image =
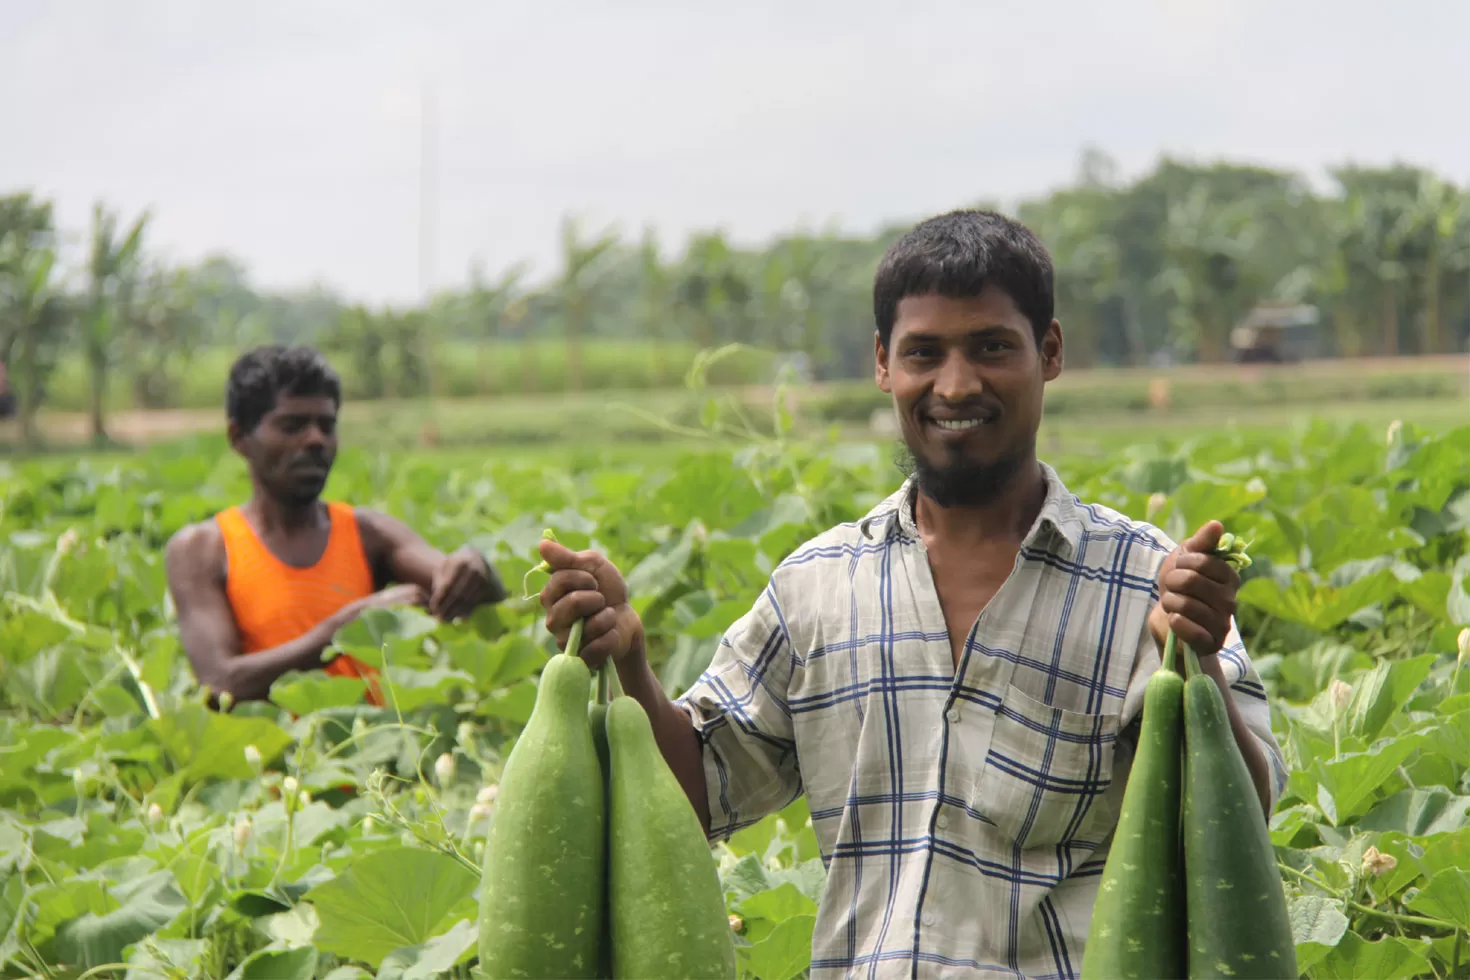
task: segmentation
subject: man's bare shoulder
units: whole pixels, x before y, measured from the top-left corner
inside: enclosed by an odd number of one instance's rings
[[[222,532],[214,519],[210,518],[181,527],[171,536],[164,549],[165,565],[172,572],[195,574],[211,569],[219,569],[224,558],[224,541]]]

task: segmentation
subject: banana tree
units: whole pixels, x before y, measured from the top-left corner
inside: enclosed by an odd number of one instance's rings
[[[150,216],[145,210],[124,234],[118,235],[118,216],[98,202],[93,209],[93,221],[87,270],[89,282],[82,323],[83,337],[90,378],[90,417],[93,442],[101,445],[110,441],[105,424],[105,407],[109,369],[115,354],[115,343],[120,328],[129,322],[141,259],[143,234]]]
[[[1163,230],[1165,265],[1155,284],[1168,301],[1170,319],[1179,341],[1194,347],[1201,362],[1218,363],[1226,359],[1227,338],[1234,321],[1258,298],[1258,284],[1252,281],[1250,255],[1258,240],[1260,227],[1253,214],[1253,201],[1247,197],[1223,203],[1214,199],[1203,186],[1197,186],[1181,199],[1170,202]]]
[[[522,293],[522,282],[528,270],[526,262],[519,262],[507,269],[494,282],[488,282],[479,266],[472,270],[471,283],[465,314],[467,331],[474,340],[477,354],[477,387],[482,393],[490,390],[489,375],[489,360],[493,352],[493,342],[502,336],[506,326],[510,321],[509,312],[517,303]]]
[[[45,394],[47,381],[56,367],[70,320],[69,304],[56,275],[56,253],[49,247],[26,250],[14,270],[17,289],[10,293],[5,316],[7,340],[6,360],[15,364],[11,377],[18,399],[18,413],[26,446],[35,447],[41,442],[36,416]]]
[[[579,393],[585,387],[582,342],[599,292],[600,280],[611,254],[619,239],[615,231],[607,230],[584,242],[576,218],[568,217],[562,221],[561,236],[563,272],[555,287],[555,292],[565,328],[568,386]]]
[[[668,321],[672,303],[673,280],[667,267],[663,264],[656,231],[649,225],[644,230],[638,253],[639,263],[640,319],[642,323],[644,336],[653,343],[653,369],[655,384],[663,385],[668,377],[667,351],[665,345],[671,325]]]

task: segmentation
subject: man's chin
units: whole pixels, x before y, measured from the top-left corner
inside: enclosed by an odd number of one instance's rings
[[[920,492],[942,508],[983,506],[1001,496],[1012,483],[1022,464],[1022,457],[1006,455],[990,460],[977,460],[965,458],[951,458],[937,462],[913,451],[911,447],[902,446],[899,451],[899,464],[906,474],[913,476]]]

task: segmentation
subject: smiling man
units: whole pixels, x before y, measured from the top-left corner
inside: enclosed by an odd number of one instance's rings
[[[253,490],[249,500],[175,533],[165,551],[169,589],[177,609],[181,640],[198,680],[216,692],[229,692],[236,700],[265,699],[273,682],[287,671],[322,668],[321,654],[339,630],[373,606],[419,605],[444,621],[466,616],[479,604],[500,602],[508,594],[484,556],[467,545],[446,556],[398,520],[377,511],[321,499],[336,454],[340,380],[320,354],[310,348],[270,346],[251,351],[237,360],[230,373],[227,398],[228,433],[231,446],[247,463]],[[324,665],[329,675],[365,678],[369,702],[382,704],[374,670],[346,654]]]
[[[648,710],[663,753],[713,839],[726,836],[805,794],[828,873],[813,936],[813,977],[1076,977],[1107,849],[1117,821],[1145,688],[1169,628],[1198,652],[1201,665],[1224,693],[1236,740],[1255,781],[1250,819],[1264,819],[1285,785],[1263,689],[1234,628],[1236,573],[1210,554],[1224,528],[1211,520],[1178,547],[1158,529],[1074,496],[1035,452],[1045,387],[1063,368],[1062,330],[1053,313],[1052,267],[1044,247],[1026,228],[993,213],[966,210],[924,221],[891,248],[879,266],[874,287],[877,385],[892,396],[912,465],[909,480],[860,520],[831,528],[784,558],[751,609],[728,629],[708,670],[678,702],[668,700],[646,661],[642,626],[619,570],[602,555],[540,543],[553,572],[541,595],[548,628],[563,645],[575,619],[586,616],[582,654],[593,667],[612,657],[624,689]]]

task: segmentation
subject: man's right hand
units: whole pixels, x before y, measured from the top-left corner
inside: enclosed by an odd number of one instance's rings
[[[571,627],[579,619],[585,619],[580,655],[594,671],[610,658],[618,666],[636,662],[644,656],[644,629],[639,616],[631,607],[626,583],[618,569],[602,554],[592,550],[575,552],[548,538],[539,542],[539,553],[552,569],[551,577],[540,593],[540,602],[547,611],[546,626],[555,638],[560,649],[565,650]]]

